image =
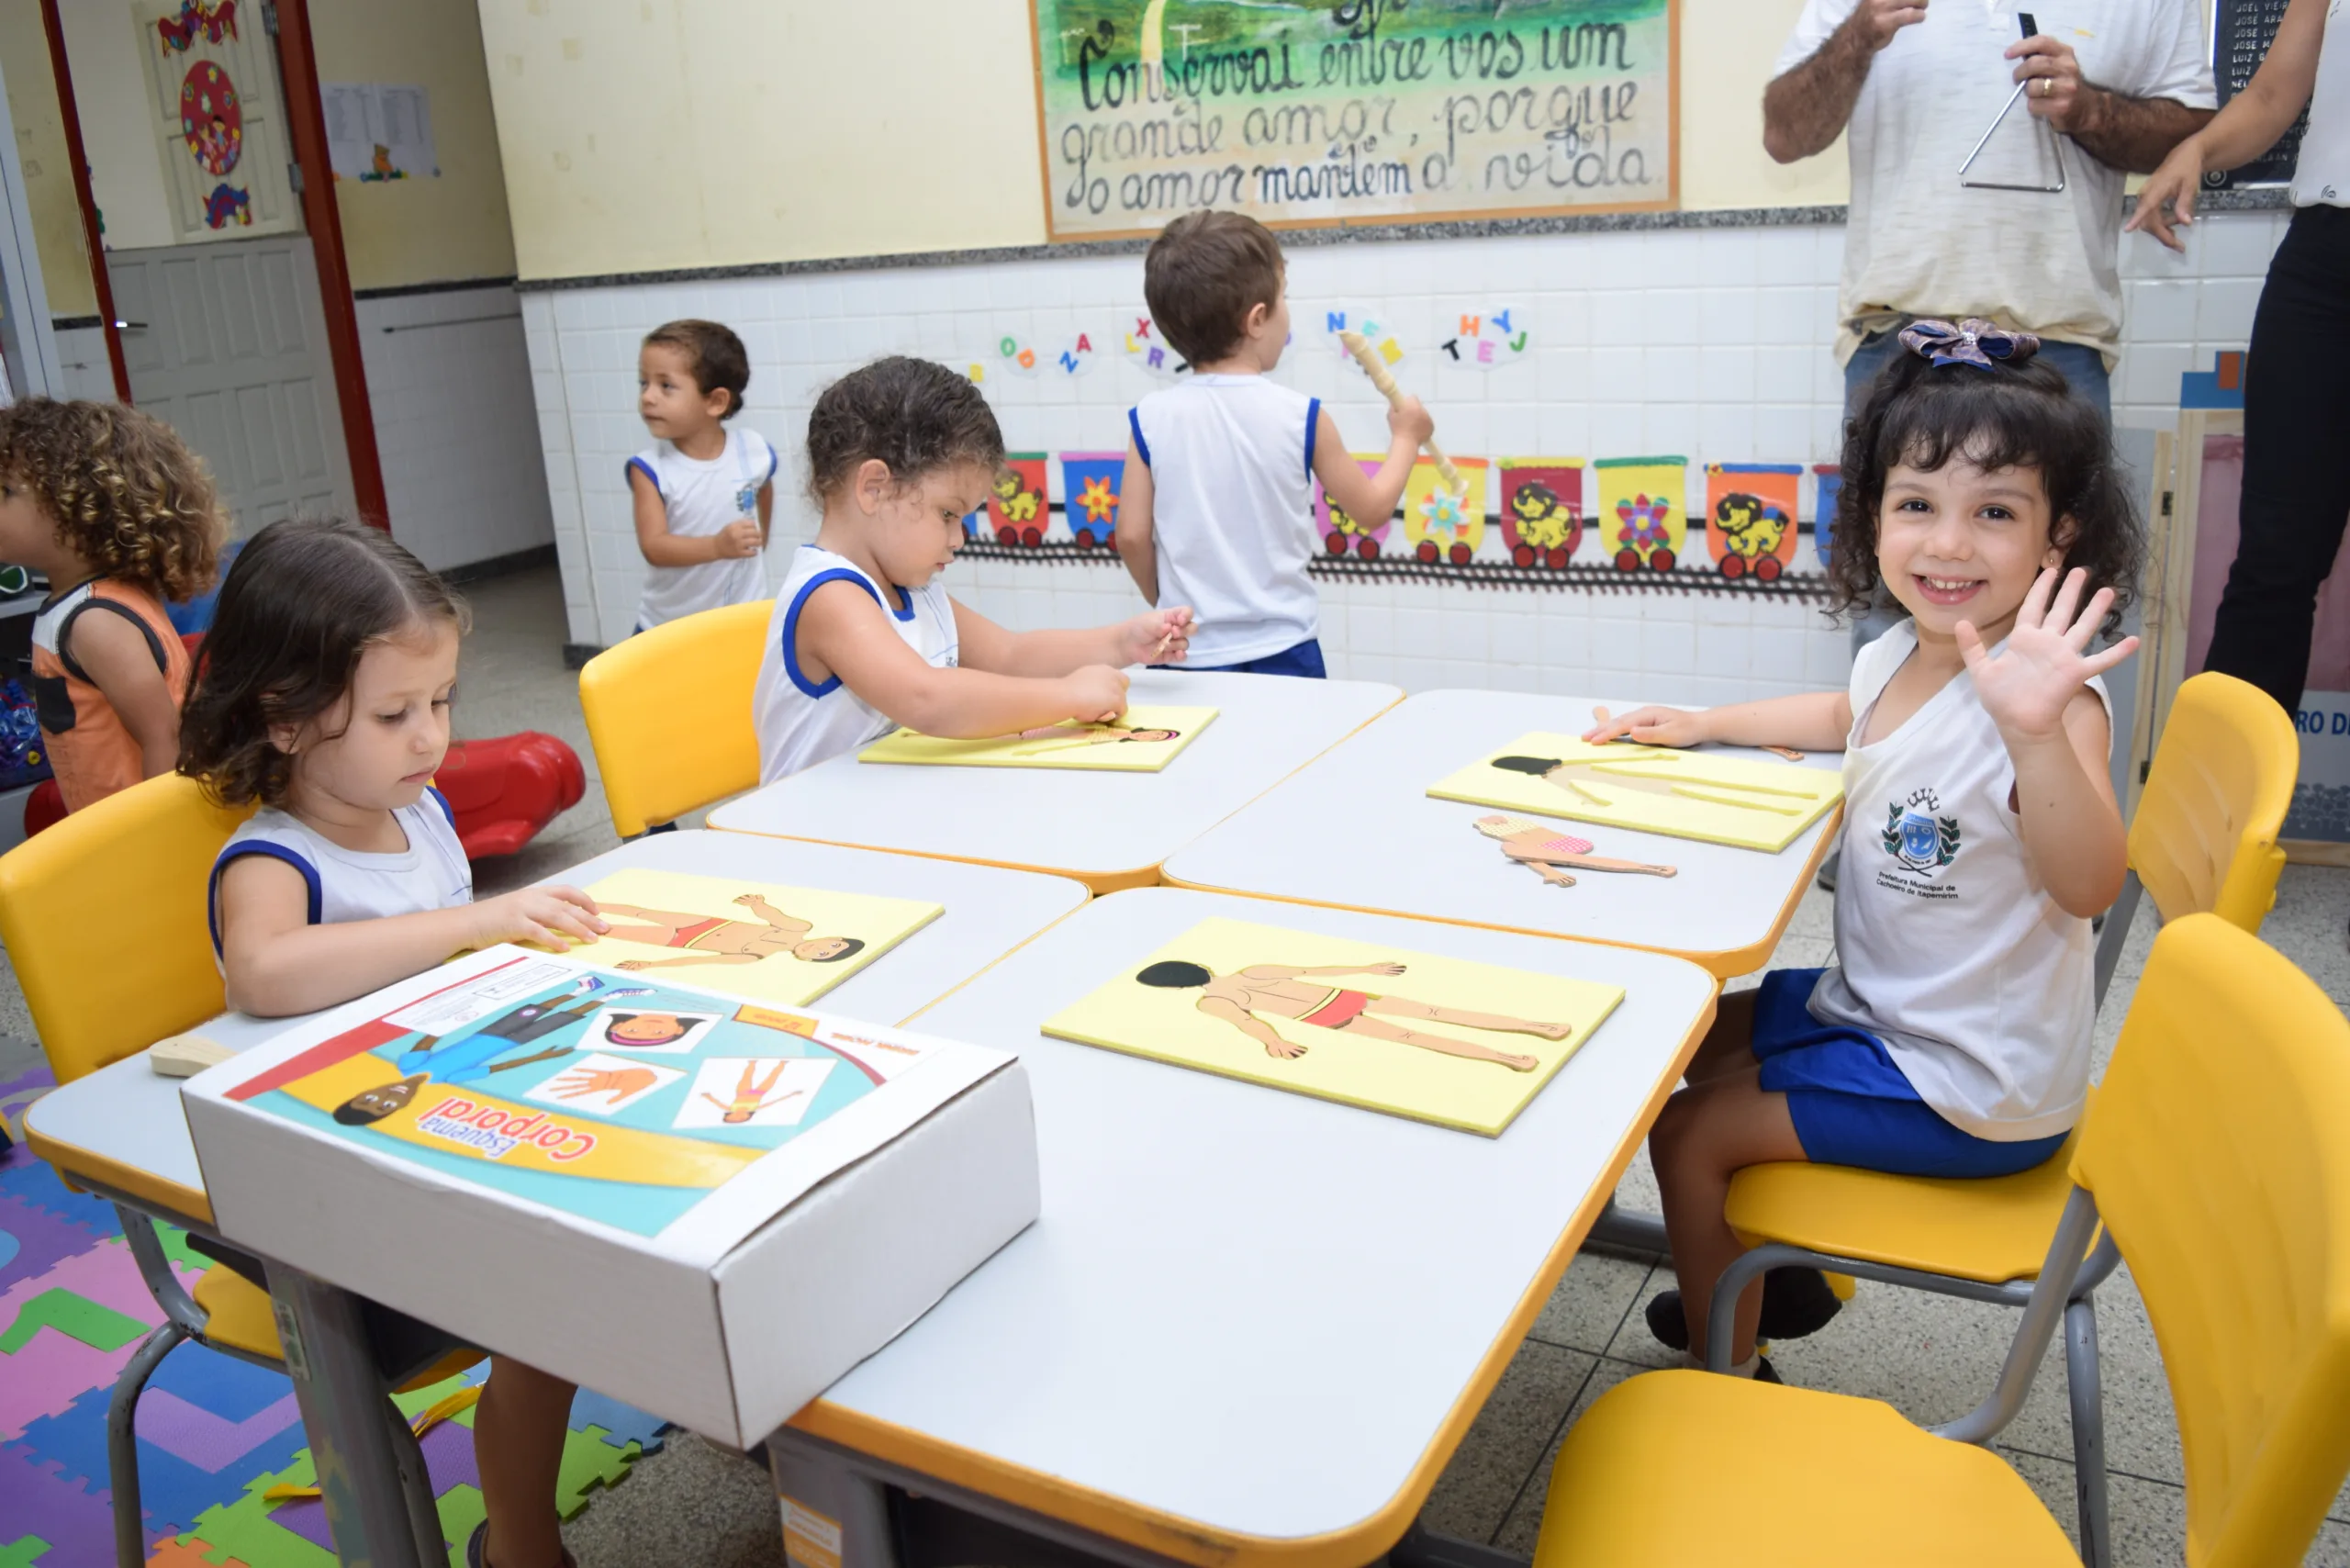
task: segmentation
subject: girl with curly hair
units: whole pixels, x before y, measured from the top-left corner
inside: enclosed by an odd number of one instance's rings
[[[42,737],[65,806],[74,812],[145,778],[171,771],[177,757],[178,713],[189,681],[190,660],[163,605],[194,597],[211,586],[226,526],[206,467],[165,424],[116,403],[59,402],[37,397],[0,409],[0,557],[45,575],[53,591],[34,620],[32,683]]]
[[[1768,972],[1758,989],[1723,997],[1715,1025],[1650,1139],[1681,1290],[1651,1305],[1651,1331],[1675,1350],[1703,1346],[1714,1282],[1743,1247],[1723,1214],[1731,1176],[1748,1164],[1807,1159],[1916,1175],[1983,1179],[2024,1170],[2053,1156],[2082,1112],[2095,1023],[2090,921],[2112,902],[2125,875],[2125,834],[2109,776],[2109,704],[2098,677],[2132,655],[2136,638],[2097,648],[2132,588],[2141,550],[2139,525],[2117,473],[2104,419],[2034,353],[2037,340],[1973,320],[1915,322],[1848,431],[1831,578],[1850,611],[1864,609],[1880,583],[1909,615],[1858,655],[1847,689],[1697,712],[1648,707],[1597,724],[1587,740],[1842,748],[1846,814],[1834,924],[1840,968]],[[1732,1343],[1743,1372],[1768,1375],[1752,1342],[1818,1328],[1837,1305],[1815,1271],[1776,1271],[1740,1297]]]

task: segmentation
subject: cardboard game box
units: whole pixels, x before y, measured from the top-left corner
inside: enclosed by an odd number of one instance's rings
[[[756,1443],[857,1362],[885,1344],[1035,1217],[1039,1199],[1033,1115],[1024,1070],[1008,1054],[499,946],[308,1020],[187,1081],[183,1104],[219,1227],[240,1245],[741,1449]]]

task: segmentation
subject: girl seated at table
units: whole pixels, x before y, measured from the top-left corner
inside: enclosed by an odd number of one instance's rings
[[[607,929],[588,895],[568,887],[535,887],[477,902],[447,802],[431,784],[447,749],[464,606],[440,580],[383,531],[344,521],[282,521],[263,529],[244,547],[222,587],[195,689],[183,711],[179,767],[224,804],[261,806],[223,847],[210,877],[209,920],[230,1006],[264,1017],[309,1012],[356,998],[438,965],[455,952],[515,939],[563,947]],[[497,1355],[476,1417],[476,1448],[487,1518],[467,1545],[470,1564],[540,1568],[571,1562],[559,1539],[554,1493],[573,1386]]]
[[[1127,679],[1120,666],[1183,659],[1192,621],[1188,608],[1158,609],[1100,629],[1010,632],[950,598],[938,577],[964,543],[963,518],[981,506],[1004,454],[995,416],[970,381],[929,361],[890,356],[850,373],[822,391],[810,417],[807,440],[811,493],[822,515],[816,541],[798,549],[775,605],[753,709],[767,783],[867,745],[901,725],[931,736],[969,739],[1003,735],[1066,720],[1105,721],[1125,711]]]
[[[1847,689],[1691,712],[1651,707],[1604,720],[1585,738],[1680,746],[1707,742],[1844,751],[1845,828],[1834,918],[1838,968],[1770,971],[1756,990],[1732,994],[1650,1137],[1680,1290],[1651,1304],[1650,1327],[1671,1348],[1703,1352],[1714,1283],[1743,1248],[1723,1214],[1732,1174],[1752,1163],[1808,1160],[1935,1177],[1993,1177],[2027,1170],[2053,1155],[2082,1112],[2095,1021],[2090,919],[2111,904],[2125,873],[2125,835],[2109,777],[2109,703],[2098,676],[2132,655],[2135,637],[2092,652],[2132,593],[2143,544],[2099,414],[2034,355],[2037,340],[1975,321],[1915,323],[1848,432],[1830,579],[1850,611],[1863,609],[1880,582],[1910,615],[1858,655]],[[1740,1373],[1775,1379],[1753,1341],[1817,1328],[1835,1309],[1821,1276],[1779,1270],[1740,1295],[1732,1353]]]

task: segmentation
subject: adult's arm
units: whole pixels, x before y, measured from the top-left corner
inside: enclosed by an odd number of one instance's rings
[[[2125,228],[2149,232],[2173,250],[2182,249],[2165,207],[2174,208],[2177,224],[2191,225],[2202,177],[2208,171],[2234,169],[2264,153],[2285,134],[2313,92],[2322,42],[2324,0],[2290,0],[2264,61],[2246,88],[2231,99],[2205,127],[2179,143],[2149,179]]]
[[[1927,0],[1861,0],[1854,11],[1807,60],[1777,76],[1766,87],[1763,102],[1765,150],[1777,162],[1789,163],[1822,152],[1845,128],[1874,58],[1905,27],[1924,20]]]
[[[2152,173],[2180,142],[2201,129],[2212,117],[2211,109],[2189,106],[2158,86],[2141,95],[2122,92],[2087,81],[2073,49],[2051,35],[2038,34],[2009,46],[2005,54],[2018,62],[2012,79],[2023,84],[2031,113],[2074,140],[2098,161],[2123,173]]]

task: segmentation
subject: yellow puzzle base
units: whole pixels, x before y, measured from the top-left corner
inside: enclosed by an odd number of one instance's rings
[[[1010,735],[971,740],[942,739],[903,728],[858,752],[860,762],[915,765],[1058,768],[1147,772],[1158,772],[1191,744],[1218,713],[1214,707],[1134,707],[1113,723],[1082,723],[1072,721]]]
[[[1429,788],[1430,797],[1581,821],[1774,853],[1784,848],[1841,800],[1841,774],[1804,766],[1625,744],[1592,745],[1576,737],[1539,732],[1528,734]]]

